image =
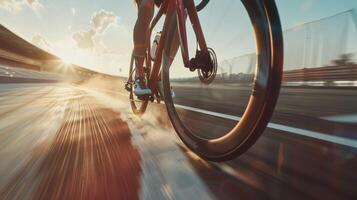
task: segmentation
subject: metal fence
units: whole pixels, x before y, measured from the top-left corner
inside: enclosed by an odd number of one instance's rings
[[[328,82],[335,81],[357,81],[357,12],[353,9],[328,17],[299,25],[284,31],[284,82],[295,81],[324,81]],[[256,55],[253,53],[225,60],[220,63],[221,78],[229,80],[238,79],[246,74],[253,74],[255,69],[256,61]]]

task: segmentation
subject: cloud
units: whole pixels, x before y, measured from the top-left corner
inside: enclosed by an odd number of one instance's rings
[[[40,0],[26,0],[27,3],[29,7],[33,9],[34,11],[38,11],[36,10],[43,8],[43,5],[38,1]]]
[[[117,21],[118,17],[112,12],[107,11],[102,9],[102,10],[99,11],[94,13],[92,16],[91,21],[90,21],[92,29],[96,31],[96,33],[100,34],[106,31],[109,26],[117,23]]]
[[[74,34],[72,38],[76,41],[77,46],[82,49],[90,49],[94,48],[94,37],[96,34],[97,33],[93,30],[88,30],[90,31],[81,31]]]
[[[11,12],[16,12],[21,10],[23,6],[23,1],[13,0],[0,0],[0,8]]]
[[[80,31],[75,33],[72,37],[76,42],[78,47],[84,49],[93,49],[95,46],[95,37],[97,37],[101,35],[112,25],[117,24],[118,17],[112,12],[108,11],[102,9],[102,10],[98,11],[94,13],[93,14],[90,21],[90,30],[86,31]]]
[[[70,60],[74,63],[107,73],[118,74],[120,68],[125,69],[120,72],[127,74],[128,69],[125,68],[130,61],[131,33],[125,26],[118,24],[119,18],[112,12],[104,10],[100,10],[93,13],[91,16],[88,24],[89,28],[76,32],[72,36],[71,41],[73,42],[73,46],[69,47],[67,44],[63,43],[57,46],[67,46],[61,50],[61,48],[57,48],[57,51],[61,57],[68,58],[65,60]]]
[[[37,33],[32,37],[31,41],[32,43],[33,44],[42,49],[46,50],[50,50],[50,45],[46,39],[41,35]]]
[[[26,6],[30,8],[35,11],[36,11],[41,8],[43,8],[43,5],[38,1],[40,0],[0,0],[0,9],[6,10],[14,13],[23,10]]]

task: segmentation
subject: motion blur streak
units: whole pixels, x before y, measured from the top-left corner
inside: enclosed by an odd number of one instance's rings
[[[335,15],[299,25],[284,32],[285,60],[283,84],[278,102],[269,126],[253,147],[236,159],[223,163],[211,163],[203,160],[182,145],[171,125],[164,105],[151,103],[143,116],[139,118],[132,113],[129,103],[128,93],[124,89],[125,78],[102,74],[73,64],[65,63],[57,57],[37,48],[0,24],[0,200],[17,199],[145,199],[155,200],[168,199],[201,200],[214,199],[332,199],[357,199],[357,151],[356,146],[357,134],[357,12],[353,8]],[[240,1],[230,1],[225,5],[218,1],[211,1],[208,18],[215,19],[214,13],[224,15],[216,17],[220,26],[211,26],[215,37],[211,40],[208,33],[207,40],[218,42],[228,54],[224,56],[217,51],[220,61],[218,73],[213,84],[207,87],[182,71],[173,74],[182,76],[171,82],[176,95],[175,104],[184,122],[204,137],[216,137],[235,124],[245,111],[247,100],[251,95],[257,55],[248,48],[245,52],[236,51],[233,44],[237,42],[239,47],[249,47],[240,31],[241,27],[235,27],[239,32],[223,29],[224,25],[231,26],[228,13],[231,3]],[[239,18],[239,25],[244,25],[244,18]],[[227,32],[220,33],[220,27]],[[128,75],[124,67],[122,73]],[[121,64],[114,62],[116,68]],[[224,12],[218,11],[221,6]]]
[[[69,87],[58,86],[54,87],[49,86],[40,88],[22,89],[1,95],[1,114],[2,119],[0,130],[0,156],[3,161],[8,158],[9,162],[2,162],[1,167],[1,187],[0,199],[27,199],[30,195],[34,199],[138,199],[139,179],[141,171],[139,154],[130,141],[131,135],[126,123],[118,118],[119,114],[105,107],[98,105],[94,98],[88,96],[82,91]]]
[[[150,104],[149,109],[142,118],[134,117],[128,104],[128,97],[124,94],[122,81],[114,81],[107,78],[94,78],[82,85],[58,84],[9,84],[0,86],[0,199],[231,199],[237,196],[246,199],[288,198],[293,199],[318,199],[322,197],[329,199],[355,199],[356,195],[354,187],[355,179],[356,149],[341,145],[295,134],[290,134],[285,130],[268,128],[265,133],[249,151],[235,160],[221,164],[205,162],[181,146],[174,133],[163,104]],[[331,105],[335,105],[336,113],[344,114],[344,110],[356,110],[355,106],[340,103],[330,93],[340,94],[338,90],[322,90],[294,88],[283,88],[280,102],[272,122],[289,126],[354,139],[355,125],[324,121],[318,117],[329,115],[321,112]],[[192,123],[198,123],[200,128],[207,130],[222,129],[230,125],[233,121],[214,116],[185,110]],[[215,109],[212,98],[203,98],[209,100],[199,106],[203,110],[221,111]],[[228,115],[240,116],[241,110],[234,111],[228,107],[221,109]],[[195,88],[186,89],[180,88],[176,93],[198,94]],[[225,95],[230,88],[217,90],[218,98],[226,99]],[[349,90],[345,90],[344,101],[355,101],[356,95],[347,96]],[[319,96],[329,96],[323,105],[318,101]],[[191,107],[197,107],[181,98],[181,104]],[[237,95],[246,95],[244,86]],[[301,103],[312,108],[296,109],[302,108]],[[310,93],[319,95],[307,98]]]

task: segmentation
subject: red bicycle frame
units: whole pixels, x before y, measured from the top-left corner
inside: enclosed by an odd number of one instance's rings
[[[186,14],[185,9],[187,9],[187,13],[195,33],[197,42],[202,53],[208,54],[208,50],[206,42],[199,19],[195,5],[193,0],[164,0],[157,14],[153,20],[150,26],[150,36],[153,29],[166,11],[166,17],[164,22],[162,34],[156,51],[156,57],[154,61],[153,66],[149,80],[149,88],[153,91],[157,91],[156,84],[159,75],[160,69],[162,62],[163,51],[168,30],[170,24],[170,20],[176,12],[177,25],[181,52],[184,64],[185,67],[190,68],[190,61],[188,47],[188,42],[186,28]]]

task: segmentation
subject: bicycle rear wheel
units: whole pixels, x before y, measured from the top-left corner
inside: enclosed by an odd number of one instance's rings
[[[219,76],[222,83],[217,83],[218,86],[208,88],[202,83],[194,87],[199,89],[192,89],[192,85],[196,83],[197,79],[188,78],[186,79],[174,79],[173,66],[171,69],[169,62],[172,41],[175,33],[174,29],[168,30],[167,35],[163,58],[163,66],[162,77],[164,88],[164,98],[169,117],[178,135],[186,146],[202,158],[213,161],[223,161],[232,159],[248,150],[257,140],[265,129],[273,113],[279,94],[282,76],[283,62],[283,41],[281,24],[275,2],[274,0],[242,0],[243,5],[247,13],[248,20],[253,28],[256,53],[254,54],[256,61],[254,76],[246,76],[252,83],[243,85],[245,88],[251,87],[249,96],[247,94],[247,101],[241,117],[229,115],[232,120],[236,120],[231,127],[222,126],[225,130],[218,134],[212,134],[216,137],[204,137],[205,132],[210,132],[212,128],[207,128],[202,131],[202,124],[195,126],[195,122],[202,118],[196,116],[198,112],[205,114],[214,114],[216,118],[211,118],[204,123],[208,126],[214,127],[225,114],[220,114],[208,110],[208,108],[218,107],[225,102],[223,98],[218,102],[209,104],[205,109],[194,108],[208,102],[201,98],[215,98],[218,94],[224,96],[223,92],[218,92],[227,90],[228,85],[224,81],[224,72]],[[177,88],[175,101],[171,95],[171,88]],[[211,96],[198,96],[203,90],[211,93]],[[233,109],[238,103],[238,100],[227,108]],[[243,78],[239,78],[240,82],[236,84],[241,88]],[[232,78],[245,75],[236,73]],[[188,96],[193,97],[187,101]],[[229,90],[230,94],[235,91]],[[221,56],[217,53],[217,57]],[[208,46],[210,42],[208,39]]]
[[[133,52],[132,54],[130,64],[129,73],[129,77],[128,82],[130,86],[130,93],[129,98],[131,107],[134,114],[140,116],[145,113],[149,100],[149,96],[146,96],[140,97],[140,100],[134,93],[134,83],[136,74],[135,59]],[[146,70],[145,75],[146,80],[144,81],[147,81],[149,77],[149,73],[147,73],[151,70]]]

